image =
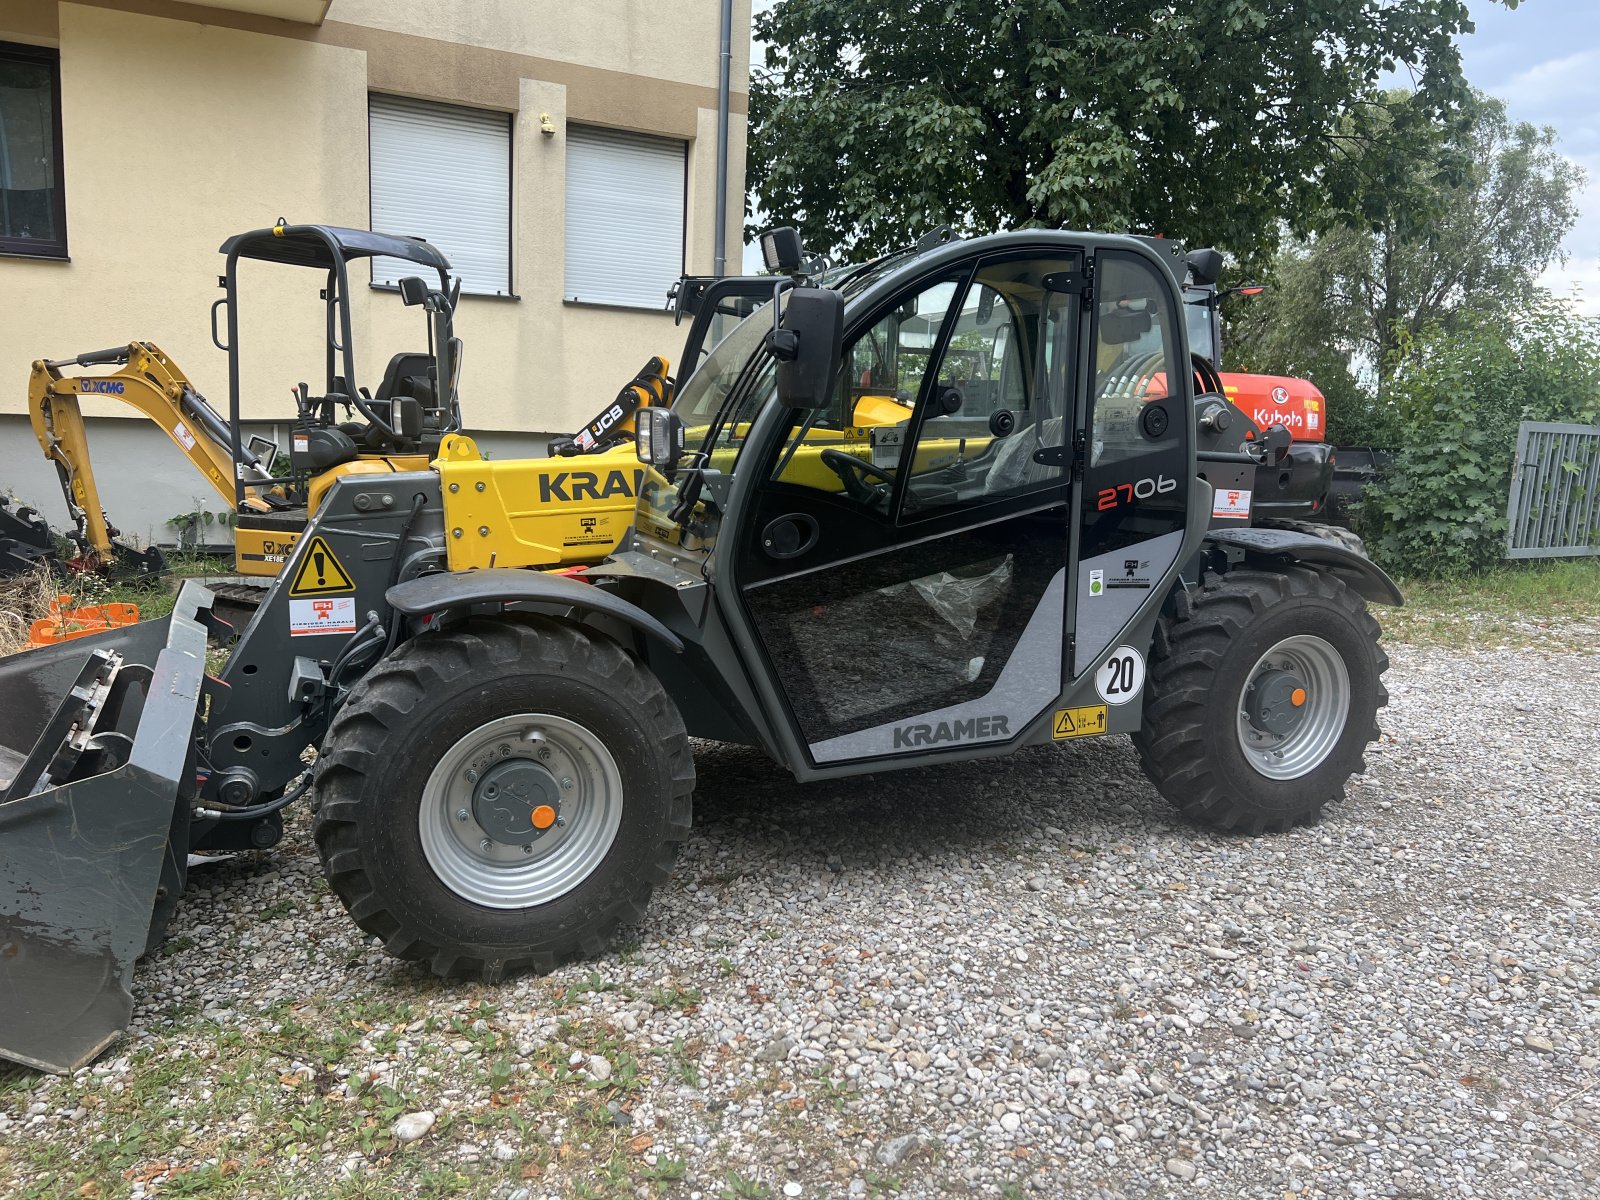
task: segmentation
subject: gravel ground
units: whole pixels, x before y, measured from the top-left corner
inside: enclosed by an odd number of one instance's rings
[[[1383,743],[1320,827],[1256,841],[1214,836],[1180,824],[1141,776],[1125,738],[1028,752],[1006,761],[800,788],[742,749],[700,747],[696,830],[673,877],[627,944],[602,960],[498,986],[440,985],[364,943],[319,879],[302,819],[275,855],[240,858],[198,873],[162,954],[138,970],[136,1029],[106,1060],[71,1080],[0,1070],[0,1192],[9,1196],[216,1195],[309,1196],[930,1196],[1594,1196],[1600,1193],[1600,784],[1594,626],[1495,651],[1395,645]]]

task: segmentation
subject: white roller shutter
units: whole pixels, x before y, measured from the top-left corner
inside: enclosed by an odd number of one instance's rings
[[[371,227],[376,232],[424,237],[446,254],[466,293],[510,295],[511,120],[508,114],[372,94],[370,104]],[[414,264],[379,258],[373,262],[373,282],[393,285],[404,275],[418,272]]]
[[[615,131],[569,126],[567,130],[565,298],[572,301],[660,309],[666,305],[667,291],[683,272],[686,147],[685,142]]]

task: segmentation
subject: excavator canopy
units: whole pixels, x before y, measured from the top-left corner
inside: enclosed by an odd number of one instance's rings
[[[396,258],[443,272],[449,270],[450,263],[438,249],[420,238],[399,236],[352,228],[321,225],[288,225],[281,223],[270,228],[249,231],[230,236],[218,250],[224,255],[292,265],[330,269],[338,263],[379,256]]]

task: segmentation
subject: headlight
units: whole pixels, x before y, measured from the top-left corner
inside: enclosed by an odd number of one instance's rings
[[[636,412],[636,451],[639,461],[651,465],[669,476],[681,456],[684,443],[684,427],[681,419],[671,409],[646,406]]]

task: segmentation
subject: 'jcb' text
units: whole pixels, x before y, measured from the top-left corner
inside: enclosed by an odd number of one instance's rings
[[[602,479],[597,473],[587,471],[559,472],[539,477],[540,497],[541,503],[566,502],[585,499],[595,501],[616,497],[630,498],[636,495],[644,471],[638,470],[630,475],[621,470],[612,470]]]
[[[923,723],[897,727],[894,733],[894,749],[933,745],[964,740],[984,739],[1009,736],[1008,717],[1000,715],[958,721],[940,722],[935,725]]]

